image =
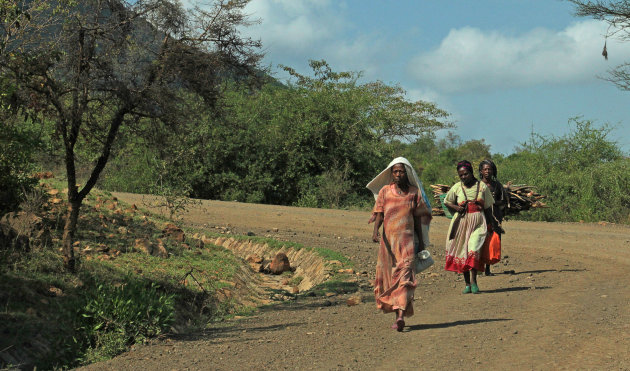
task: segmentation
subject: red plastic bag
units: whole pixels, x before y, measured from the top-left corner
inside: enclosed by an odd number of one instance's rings
[[[486,264],[494,264],[501,260],[501,244],[500,235],[493,231],[488,231],[489,234],[484,242],[482,249],[482,261]]]

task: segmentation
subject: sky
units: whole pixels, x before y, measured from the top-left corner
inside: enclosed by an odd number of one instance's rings
[[[552,0],[458,0],[440,1],[418,0],[252,0],[244,10],[258,23],[243,30],[244,35],[261,40],[265,54],[263,62],[281,80],[287,78],[277,65],[288,65],[303,74],[310,74],[309,60],[326,60],[334,71],[362,71],[364,82],[379,80],[389,84],[397,84],[406,90],[408,99],[430,101],[449,112],[456,126],[453,131],[464,140],[484,139],[494,153],[510,154],[534,132],[547,136],[562,136],[572,129],[568,121],[575,117],[592,121],[598,126],[607,124],[614,128],[610,136],[626,153],[630,152],[630,94],[602,79],[610,69],[630,59],[630,43],[608,38],[607,45],[609,60],[601,56],[607,25],[603,22],[574,16],[574,6],[566,1]],[[443,137],[446,131],[437,134]]]

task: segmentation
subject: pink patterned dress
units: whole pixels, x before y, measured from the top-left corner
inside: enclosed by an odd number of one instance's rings
[[[380,242],[376,272],[375,286],[374,290],[377,307],[387,313],[402,309],[406,318],[414,313],[412,303],[417,282],[415,278],[414,253],[414,239],[418,241],[414,229],[414,218],[430,214],[417,188],[410,185],[409,192],[405,195],[398,195],[395,191],[395,186],[393,183],[382,188],[379,193],[373,211],[375,213],[383,212],[383,235]]]

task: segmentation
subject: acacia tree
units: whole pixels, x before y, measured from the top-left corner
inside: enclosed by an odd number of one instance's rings
[[[68,186],[68,211],[62,240],[65,268],[74,272],[76,261],[72,245],[82,202],[96,183],[107,162],[121,127],[149,119],[172,128],[177,126],[186,110],[186,100],[182,98],[183,92],[191,92],[203,98],[206,105],[215,105],[221,93],[221,81],[228,76],[254,76],[260,56],[260,42],[240,36],[239,28],[250,24],[242,10],[249,0],[219,0],[204,8],[198,4],[186,10],[178,0],[139,0],[133,1],[111,0],[14,0],[2,2],[0,6],[0,74],[17,85],[12,101],[16,106],[27,107],[53,122],[56,137],[62,145]],[[76,147],[81,142],[97,150],[87,178],[78,186]]]
[[[609,24],[609,28],[605,37],[614,37],[621,40],[626,41],[630,40],[630,0],[614,1],[603,1],[599,0],[595,1],[573,0],[568,0],[575,5],[576,9],[575,15],[583,17],[591,17],[595,19],[603,21]],[[630,62],[625,62],[609,71],[609,76],[604,79],[613,83],[620,89],[626,91],[630,91]],[[602,55],[607,59],[608,53],[605,43]]]
[[[336,72],[324,61],[309,61],[313,72],[301,75],[289,67],[283,67],[292,77],[285,86],[273,81],[255,92],[244,89],[235,90],[225,96],[226,114],[221,125],[206,126],[198,125],[197,134],[189,136],[185,148],[190,149],[198,166],[197,177],[191,180],[195,197],[281,204],[297,204],[305,206],[331,206],[360,199],[364,186],[394,154],[390,143],[395,139],[408,141],[419,135],[452,126],[449,114],[432,103],[421,101],[408,101],[402,88],[379,82],[360,83],[360,72]]]

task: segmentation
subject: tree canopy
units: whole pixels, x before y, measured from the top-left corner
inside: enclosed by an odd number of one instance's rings
[[[359,82],[360,74],[355,72],[336,72],[324,61],[311,61],[312,74],[300,74],[287,67],[293,78],[285,85],[272,81],[255,90],[229,83],[219,104],[220,112],[207,112],[198,104],[197,116],[188,121],[185,134],[177,137],[157,135],[160,140],[168,142],[153,147],[166,168],[173,188],[182,188],[182,181],[190,186],[191,196],[203,198],[326,207],[346,205],[365,191],[365,184],[388,162],[394,151],[393,144],[398,139],[414,140],[416,136],[431,133],[439,129],[452,126],[447,112],[428,102],[411,102],[405,99],[404,92],[400,87],[387,85],[381,82]],[[117,162],[109,179],[111,185],[118,184],[115,173],[142,170]],[[147,158],[145,153],[135,153],[139,162]],[[126,150],[134,154],[133,137]],[[157,165],[154,174],[143,178],[154,179],[158,177]],[[135,184],[145,190],[151,186]]]
[[[56,1],[4,1],[0,6],[0,75],[15,85],[14,93],[9,99],[13,106],[30,112],[37,116],[54,122],[54,133],[64,148],[64,161],[68,182],[68,199],[70,207],[64,235],[65,258],[68,269],[74,270],[74,258],[71,245],[81,203],[97,181],[107,162],[121,127],[133,126],[145,118],[175,128],[189,111],[180,91],[187,91],[202,98],[207,106],[215,105],[221,94],[221,83],[229,75],[252,76],[257,73],[256,66],[261,56],[258,51],[259,42],[240,36],[239,27],[250,24],[242,11],[248,0],[217,0],[209,9],[196,6],[188,10],[175,0],[139,0],[131,2],[112,0]],[[80,188],[77,177],[76,148],[81,145],[92,147],[95,154],[89,175]]]

